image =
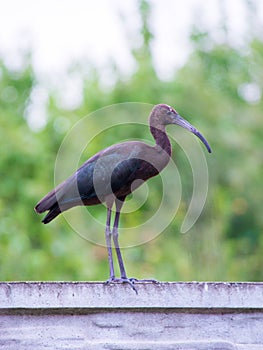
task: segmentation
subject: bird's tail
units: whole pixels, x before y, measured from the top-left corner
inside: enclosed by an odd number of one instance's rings
[[[37,213],[42,213],[50,209],[57,201],[54,189],[53,191],[49,192],[45,197],[40,200],[34,208]]]
[[[48,223],[61,213],[61,210],[59,206],[57,196],[56,194],[58,190],[58,187],[57,187],[40,200],[34,208],[37,213],[42,213],[46,211],[49,211],[42,221],[44,224]]]
[[[53,209],[52,207],[49,212],[47,214],[43,219],[42,222],[45,224],[49,223],[51,221],[61,213],[61,211],[58,205],[55,205]]]
[[[63,182],[41,199],[34,208],[37,213],[42,213],[48,210],[51,210],[54,205],[57,204],[63,190],[63,188],[65,184],[65,182]]]

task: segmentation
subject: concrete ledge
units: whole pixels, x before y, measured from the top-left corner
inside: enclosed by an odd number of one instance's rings
[[[0,349],[117,349],[121,350],[136,349],[240,349],[263,350],[263,283],[161,283],[157,284],[149,283],[136,283],[138,295],[127,285],[119,284],[104,285],[100,282],[13,282],[9,283],[0,283]]]
[[[220,309],[263,309],[263,283],[232,283],[202,282],[180,283],[168,282],[155,284],[153,283],[135,283],[138,290],[138,295],[126,284],[112,284],[106,285],[101,282],[11,282],[9,283],[0,283],[0,313],[4,310],[19,309],[29,309],[27,310],[42,309],[86,308],[90,309],[109,308],[109,309],[122,308],[126,309],[139,308],[149,309],[156,308],[165,308]]]

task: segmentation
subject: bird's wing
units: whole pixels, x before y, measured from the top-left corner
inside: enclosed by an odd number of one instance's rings
[[[106,196],[112,193],[121,193],[122,189],[127,192],[127,188],[135,178],[135,174],[141,163],[140,159],[136,159],[131,151],[130,155],[125,148],[125,144],[115,147],[113,152],[112,147],[98,153],[87,161],[70,177],[50,192],[36,205],[35,210],[40,213],[50,209],[53,206],[58,204],[61,209],[64,210],[77,205],[82,205],[84,200],[88,204],[88,200],[96,199],[100,202],[104,201]]]
[[[97,160],[82,167],[77,172],[77,183],[80,196],[82,200],[88,199],[96,196],[102,202],[104,201],[105,197],[112,193],[119,192],[125,186],[130,184],[141,162],[139,159],[131,158],[126,159],[126,156],[121,154],[107,154],[98,158]]]
[[[136,174],[137,174],[138,169],[140,169],[142,161],[140,159],[134,158],[130,158],[122,161],[117,164],[114,169],[112,173],[111,182],[112,190],[115,194],[120,193],[118,194],[120,197],[123,191],[123,195],[125,195],[125,191],[130,188],[131,185],[133,181],[137,178]]]

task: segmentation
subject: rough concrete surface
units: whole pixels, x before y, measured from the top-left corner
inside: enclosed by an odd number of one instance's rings
[[[137,283],[138,295],[128,285],[79,282],[13,282],[11,283],[0,283],[0,349],[105,349],[119,350],[148,349],[197,349],[206,350],[243,349],[256,350],[263,349],[263,283],[162,283],[158,284],[148,283]]]

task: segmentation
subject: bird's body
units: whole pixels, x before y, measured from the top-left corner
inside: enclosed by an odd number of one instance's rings
[[[74,174],[43,198],[36,207],[36,211],[41,213],[47,210],[50,211],[43,220],[45,224],[54,219],[59,213],[76,206],[83,205],[88,206],[103,203],[111,200],[113,193],[116,198],[123,198],[132,192],[131,187],[135,180],[140,180],[145,181],[159,173],[167,164],[169,160],[169,155],[159,146],[152,147],[142,142],[136,141],[131,141],[112,146],[101,151],[84,163]],[[96,179],[94,182],[94,174],[96,174]],[[132,187],[133,190],[137,187]],[[155,163],[159,165],[154,166]]]
[[[45,224],[51,221],[62,212],[76,206],[83,205],[87,206],[99,204],[105,202],[108,209],[108,213],[106,227],[106,241],[108,250],[110,269],[110,281],[116,280],[113,266],[111,244],[111,237],[113,239],[117,254],[121,272],[121,280],[130,283],[132,282],[127,278],[118,243],[118,227],[120,211],[126,196],[132,192],[144,182],[150,178],[159,174],[168,163],[171,156],[171,145],[165,130],[166,125],[171,124],[177,124],[189,130],[199,137],[206,146],[209,152],[212,152],[207,142],[199,132],[190,124],[180,117],[176,111],[167,105],[157,105],[153,109],[150,115],[149,122],[151,132],[155,140],[156,144],[152,146],[140,141],[130,141],[117,144],[109,147],[99,152],[88,160],[70,177],[45,196],[35,207],[36,212],[41,213],[49,211],[43,220]],[[111,212],[114,202],[116,206],[116,215],[112,231],[110,227]]]

